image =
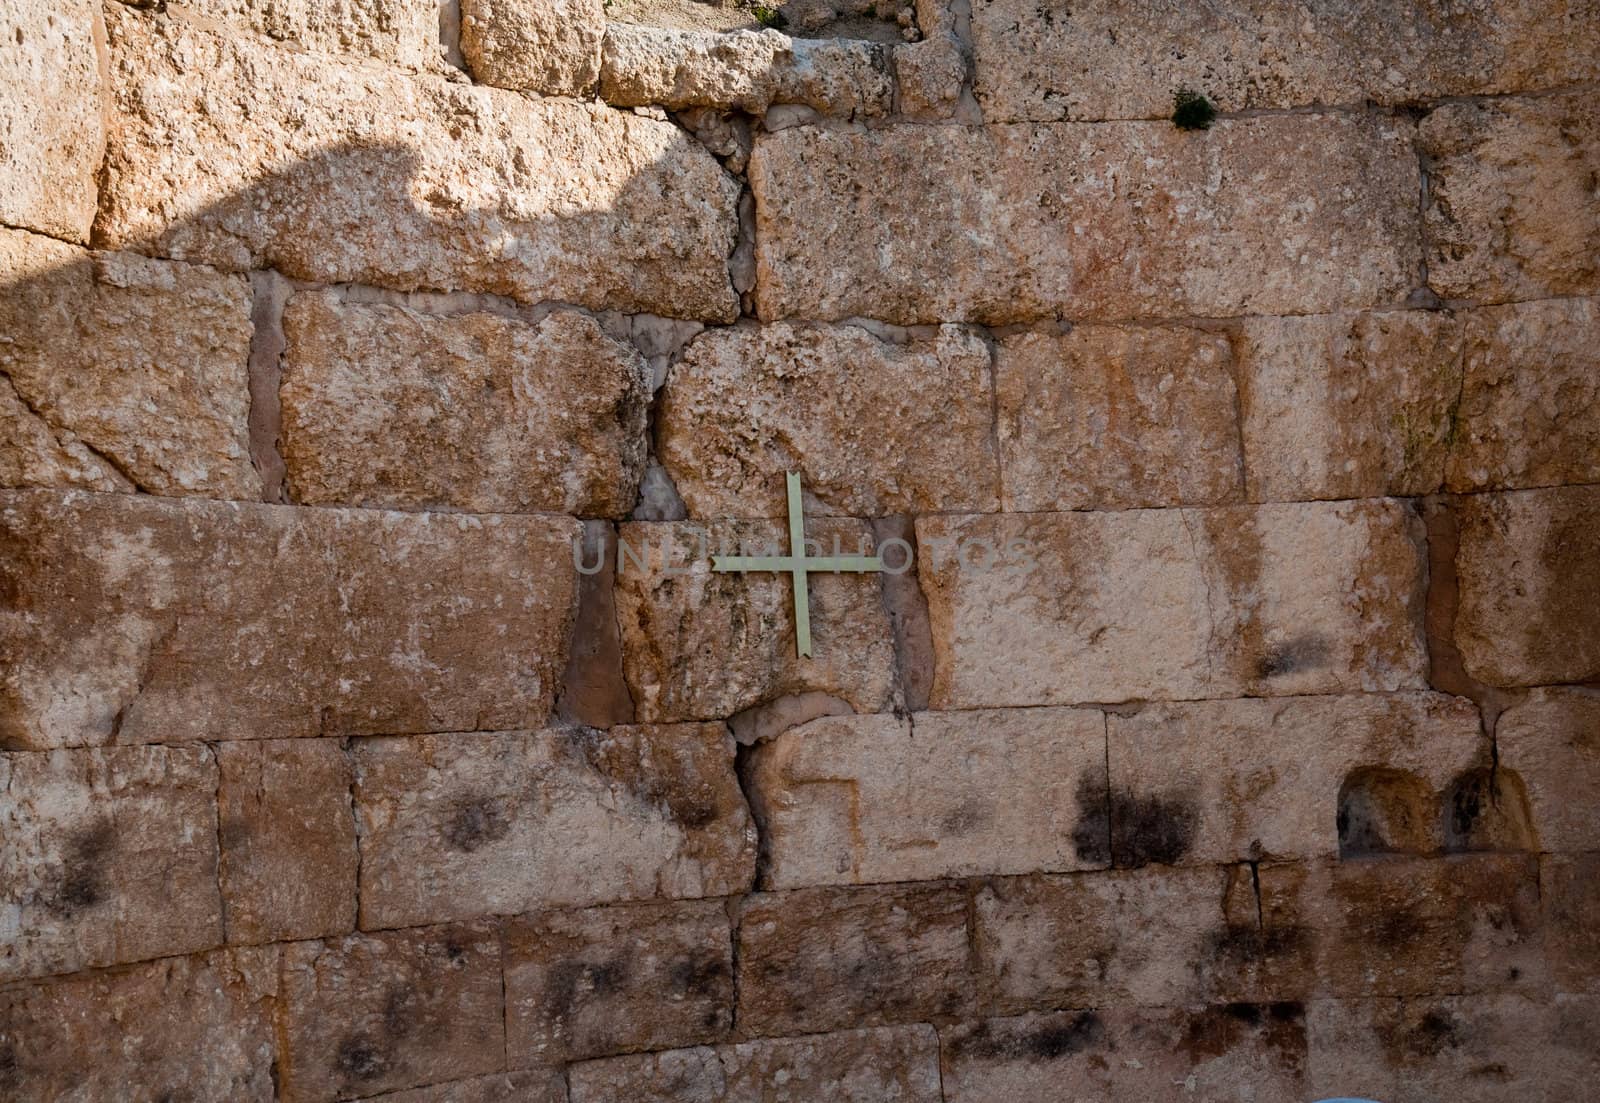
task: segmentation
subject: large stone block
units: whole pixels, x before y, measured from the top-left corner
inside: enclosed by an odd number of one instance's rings
[[[725,262],[735,239],[738,186],[701,146],[669,122],[562,100],[534,100],[514,93],[297,54],[119,8],[108,14],[113,53],[114,107],[97,233],[109,244],[236,269],[272,267],[292,277],[327,283],[352,281],[395,288],[492,292],[527,301],[559,300],[589,307],[731,321],[739,310]]]
[[[552,1065],[620,1053],[713,1043],[725,1039],[732,1025],[734,984],[730,919],[722,901],[633,905],[546,913],[506,922],[505,965],[509,1055],[512,1065]]]
[[[1426,664],[1421,632],[1422,565],[1413,519],[1400,502],[1369,500],[1355,502],[978,517],[918,518],[919,575],[929,604],[936,665],[932,704],[943,709],[1422,688]]]
[[[765,828],[765,887],[781,889],[813,885],[919,881],[945,877],[1069,870],[1104,864],[1105,720],[1097,710],[1043,709],[914,714],[906,720],[890,715],[825,717],[789,730],[754,749],[745,783]]]
[[[797,658],[790,576],[763,572],[711,572],[711,557],[716,554],[788,554],[787,528],[781,523],[749,521],[706,524],[633,523],[619,526],[616,596],[625,674],[640,721],[715,719],[791,694],[826,693],[846,701],[857,712],[878,712],[892,704],[895,660],[892,630],[875,573],[809,575],[810,621],[814,657]],[[809,525],[810,554],[870,554],[873,533],[863,521],[825,520]]]
[[[576,1064],[570,1068],[571,1103],[609,1103],[618,1099],[638,1103],[762,1103],[825,1099],[832,1103],[940,1103],[938,1038],[932,1026],[919,1024],[900,1027],[854,1030],[790,1039],[764,1039],[733,1045],[676,1050]]]
[[[758,142],[748,169],[757,215],[757,308],[763,319],[871,317],[902,324],[967,320],[997,325],[1060,316],[1089,320],[1316,311],[1394,303],[1404,298],[1417,271],[1418,173],[1410,124],[1369,115],[1284,115],[1224,121],[1200,137],[1161,123],[1050,124],[955,128],[908,125],[861,132],[807,127],[784,130]]]
[[[157,495],[260,499],[263,487],[249,460],[247,363],[252,332],[250,291],[246,279],[205,268],[116,253],[92,253],[43,237],[0,228],[0,333],[0,417],[16,427],[0,446],[0,484],[74,487],[105,491],[141,489]]]
[[[400,926],[549,907],[631,900],[717,896],[745,891],[753,880],[756,838],[734,771],[734,743],[721,724],[615,728],[603,731],[582,728],[365,740],[356,747],[356,803],[361,835],[361,925],[367,928]]]
[[[14,1100],[108,1100],[133,1098],[268,1103],[276,1098],[277,1059],[272,1011],[277,988],[278,948],[270,947],[173,958],[116,971],[98,972],[0,991],[0,1093]]]
[[[740,908],[738,931],[738,1023],[741,1030],[757,1034],[810,1032],[970,1013],[978,1004],[970,948],[967,892],[958,885],[935,884],[844,889],[808,889],[746,897]]]
[[[1545,959],[1558,991],[1600,993],[1600,852],[1576,856],[1544,855],[1540,863],[1540,899],[1545,921]]]
[[[1472,701],[1431,693],[1262,699],[1148,705],[1132,716],[1108,716],[1111,852],[1116,864],[1231,862],[1271,858],[1332,858],[1342,851],[1399,850],[1434,852],[1443,847],[1440,810],[1452,780],[1472,769],[1488,766],[1491,751]]]
[[[101,6],[94,0],[10,0],[0,18],[0,38],[7,44],[0,52],[0,122],[0,222],[75,242],[87,242],[96,211],[98,171],[105,149],[106,131],[101,102]]]
[[[480,312],[440,318],[397,306],[344,302],[336,291],[295,294],[283,316],[287,343],[280,391],[283,413],[282,446],[291,497],[298,502],[402,508],[457,508],[478,512],[550,512],[621,518],[633,508],[645,460],[649,367],[634,349],[612,339],[586,314],[558,310],[535,324]]]
[[[1461,492],[1600,482],[1600,299],[1570,299],[1512,304],[1469,312],[1466,324],[1465,379],[1458,415],[1458,436],[1450,457],[1448,489]]]
[[[1533,830],[1541,851],[1573,853],[1587,851],[1600,852],[1600,702],[1600,692],[1581,689],[1540,689],[1500,716],[1496,728],[1497,765],[1517,777],[1527,797]]]
[[[476,1077],[367,1097],[369,1103],[568,1103],[566,1080],[561,1070],[529,1070]]]
[[[285,1098],[344,1099],[494,1073],[506,1067],[500,944],[496,930],[486,926],[455,925],[349,937],[337,941],[292,943],[283,949],[280,1073]]]
[[[1419,148],[1429,167],[1428,205],[1424,215],[1428,285],[1442,296],[1491,302],[1600,292],[1600,200],[1592,183],[1600,167],[1600,109],[1589,92],[1547,97],[1452,103],[1437,108],[1420,123]]]
[[[1246,479],[1251,501],[1278,501],[1424,495],[1439,490],[1455,429],[1454,417],[1461,390],[1462,324],[1446,312],[1398,311],[1243,320],[1238,344],[1241,416]]]
[[[182,8],[210,18],[222,19],[270,37],[316,51],[349,52],[411,67],[437,65],[440,59],[440,15],[437,0],[182,0]]]
[[[207,748],[140,747],[0,755],[0,915],[0,928],[7,935],[0,949],[0,980],[73,971],[207,949],[223,942],[222,912],[217,882],[216,766]]]
[[[358,852],[350,794],[354,773],[342,748],[336,740],[222,742],[215,747],[220,774],[218,809],[224,923],[229,943],[260,943],[346,934],[355,928]]]
[[[87,745],[518,727],[545,721],[563,668],[575,596],[571,545],[578,523],[551,517],[424,515],[154,499],[144,496],[21,491],[0,494],[0,591],[9,597],[0,621],[0,746],[13,749]]]
[[[1600,487],[1568,487],[1466,497],[1456,504],[1460,524],[1456,563],[1460,590],[1454,637],[1469,675],[1498,687],[1600,681],[1600,618],[1593,614],[1600,605]]]
[[[600,74],[601,47],[607,31],[604,0],[461,0],[461,50],[470,72],[479,83],[549,95],[590,96]]]
[[[861,328],[780,324],[709,331],[694,340],[674,365],[663,393],[656,428],[658,454],[694,518],[785,517],[785,472],[800,472],[810,513],[861,516],[960,510],[982,512],[997,510],[999,471],[992,440],[989,351],[978,335],[954,326],[941,327],[936,336],[895,345]]]
[[[1061,336],[1029,332],[1003,338],[996,345],[995,380],[1005,510],[1028,511],[1208,504],[1242,500],[1243,480],[1232,356],[1226,335],[1188,327],[1080,326]]]

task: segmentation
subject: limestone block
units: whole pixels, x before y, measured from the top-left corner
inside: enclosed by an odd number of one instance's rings
[[[105,187],[96,231],[108,244],[237,270],[271,267],[291,277],[325,283],[358,282],[393,288],[490,292],[530,302],[558,300],[592,308],[731,322],[739,310],[725,263],[736,235],[738,187],[704,148],[669,122],[568,101],[531,99],[515,93],[292,52],[119,8],[109,9],[114,95]]]
[[[483,84],[546,95],[588,96],[599,78],[602,39],[607,35],[603,0],[461,0],[461,50],[473,78]]]
[[[1099,509],[1218,503],[1243,500],[1243,482],[1232,356],[1226,336],[1188,327],[1121,327],[1085,325],[1059,336],[1028,332],[1004,338],[996,345],[995,374],[1005,510],[1012,511]]]
[[[757,310],[765,320],[793,317],[826,320],[863,316],[899,324],[966,320],[995,325],[1061,317],[1086,320],[1305,312],[1398,303],[1412,286],[1419,261],[1417,194],[1420,185],[1410,122],[1344,114],[1258,117],[1223,121],[1201,136],[1163,123],[1047,124],[952,128],[906,125],[863,131],[797,127],[764,137],[755,147],[748,173],[756,204]]]
[[[368,1097],[369,1103],[568,1103],[565,1077],[560,1070],[530,1070],[477,1077]]]
[[[566,518],[409,514],[156,499],[146,496],[19,491],[0,494],[0,589],[9,596],[0,620],[0,748],[25,748],[518,727],[545,721],[563,668],[575,597],[572,542],[579,525]]]
[[[1569,992],[1600,992],[1600,854],[1591,853],[1577,856],[1545,855],[1540,860],[1540,898],[1545,920],[1545,959],[1558,990]]]
[[[222,19],[262,34],[315,51],[349,52],[417,69],[438,63],[440,55],[440,17],[436,0],[182,0],[177,6],[209,18]]]
[[[1569,853],[1600,850],[1600,737],[1600,692],[1575,689],[1535,689],[1526,701],[1501,714],[1495,729],[1499,768],[1513,773],[1525,792],[1540,850]]]
[[[440,318],[397,306],[343,302],[337,291],[296,294],[283,316],[287,341],[280,392],[283,412],[282,446],[291,497],[298,502],[401,508],[458,508],[476,512],[549,512],[621,518],[632,509],[645,462],[649,368],[636,351],[607,336],[591,316],[558,310],[535,325],[482,312]]]
[[[550,1065],[638,1050],[654,1050],[722,1041],[732,1026],[734,980],[729,918],[721,900],[680,903],[632,905],[545,913],[507,921],[505,960],[509,1052],[513,1065]]]
[[[245,279],[206,268],[154,260],[123,253],[93,253],[42,237],[0,228],[0,333],[0,418],[17,428],[0,445],[0,481],[6,485],[69,486],[105,491],[141,489],[157,495],[260,499],[263,485],[249,462],[247,365],[252,332],[250,291]]]
[[[1481,682],[1501,686],[1600,681],[1600,618],[1593,614],[1600,605],[1600,487],[1568,487],[1471,496],[1456,503],[1460,529],[1456,561],[1460,590],[1454,637],[1469,674]]]
[[[1415,521],[1400,502],[1370,500],[1203,509],[918,518],[919,577],[928,600],[936,666],[931,701],[937,709],[1390,690],[1422,688],[1425,663],[1420,620],[1423,566],[1415,539]]]
[[[958,37],[949,30],[940,30],[922,41],[897,45],[892,54],[899,98],[898,105],[900,113],[914,117],[951,118],[959,108],[969,66],[968,52]]]
[[[694,518],[786,517],[785,472],[801,473],[808,515],[880,516],[886,514],[998,509],[998,471],[992,437],[988,348],[977,335],[955,326],[940,327],[936,336],[894,345],[858,327],[775,324],[770,326],[709,330],[693,341],[673,367],[662,397],[656,428],[658,454]]]
[[[140,747],[0,755],[0,904],[0,925],[7,933],[0,951],[0,980],[73,971],[207,949],[223,942],[222,913],[217,887],[216,766],[207,748]]]
[[[361,924],[364,928],[400,926],[557,906],[628,900],[716,896],[745,891],[753,877],[756,837],[733,771],[733,741],[720,723],[671,727],[618,727],[363,740],[356,748],[357,782],[355,797],[361,840]]]

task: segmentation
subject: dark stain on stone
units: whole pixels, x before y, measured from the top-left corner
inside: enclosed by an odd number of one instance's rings
[[[1267,679],[1282,676],[1325,665],[1329,658],[1329,646],[1325,640],[1316,636],[1305,636],[1296,638],[1264,654],[1257,662],[1256,677]]]
[[[471,796],[459,801],[447,819],[443,830],[446,843],[454,850],[470,853],[488,844],[506,838],[510,832],[509,818],[497,799],[483,796]]]
[[[985,804],[974,800],[964,800],[955,808],[945,813],[940,819],[939,828],[941,834],[948,836],[960,836],[984,825],[992,818],[990,810]]]
[[[1111,844],[1113,864],[1119,868],[1134,868],[1149,864],[1177,864],[1192,848],[1199,818],[1198,806],[1191,797],[1138,795],[1112,789],[1111,798]]]
[[[0,1045],[0,1087],[14,1089],[20,1086],[22,1080],[21,1075],[20,1062],[13,1044],[8,1042]]]
[[[391,1066],[390,1058],[386,1052],[374,1044],[365,1035],[357,1034],[346,1037],[338,1049],[336,1061],[339,1070],[345,1077],[359,1081],[371,1081],[383,1075]]]
[[[1034,1025],[981,1022],[954,1042],[952,1048],[956,1055],[981,1060],[1012,1060],[1053,1061],[1079,1053],[1105,1043],[1105,1028],[1100,1016],[1093,1010],[1047,1016],[1044,1022]]]
[[[625,963],[618,961],[590,961],[573,960],[558,962],[551,970],[546,985],[546,1006],[554,1019],[565,1019],[572,1015],[580,1004],[595,998],[602,999],[621,990],[627,982],[629,972]]]
[[[418,995],[414,990],[404,987],[395,987],[390,989],[386,999],[382,1018],[384,1030],[387,1036],[393,1039],[403,1039],[411,1033],[416,1021],[419,1001]]]
[[[727,964],[720,956],[702,955],[682,958],[672,964],[669,971],[669,978],[674,994],[680,996],[720,996],[726,991],[729,972]]]
[[[63,848],[62,862],[55,874],[54,882],[42,895],[41,903],[52,913],[63,918],[70,918],[90,909],[106,899],[107,893],[104,877],[104,867],[114,848],[114,833],[109,822],[100,822],[71,835]]]
[[[1094,1011],[1086,1011],[1077,1014],[1067,1022],[1050,1026],[1025,1036],[1022,1040],[1022,1044],[1028,1054],[1037,1059],[1052,1060],[1079,1052],[1100,1042],[1104,1035],[1103,1023]]]
[[[1430,1058],[1435,1057],[1445,1050],[1458,1048],[1461,1043],[1460,1026],[1448,1012],[1435,1009],[1427,1012],[1421,1017],[1417,1024],[1405,1033],[1404,1044],[1406,1051],[1413,1056]]]
[[[1111,864],[1109,795],[1106,788],[1091,775],[1085,775],[1079,779],[1075,794],[1078,813],[1072,837],[1076,858],[1086,864],[1103,866]]]

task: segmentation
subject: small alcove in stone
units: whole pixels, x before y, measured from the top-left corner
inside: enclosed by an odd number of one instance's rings
[[[1342,784],[1338,800],[1337,825],[1340,858],[1348,858],[1371,854],[1398,853],[1426,854],[1438,851],[1436,800],[1430,787],[1413,772],[1390,767],[1361,767],[1350,773]]]
[[[1439,814],[1446,852],[1537,850],[1537,843],[1525,786],[1517,772],[1501,767],[1482,766],[1457,775],[1441,796]]]

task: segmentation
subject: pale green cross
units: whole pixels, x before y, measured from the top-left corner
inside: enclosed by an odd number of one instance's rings
[[[883,570],[883,562],[880,556],[842,556],[808,557],[805,552],[804,525],[800,476],[795,473],[787,473],[788,522],[791,554],[786,556],[712,556],[712,571],[771,571],[792,573],[797,647],[798,657],[812,657],[809,617],[808,573],[825,571],[870,572]]]

